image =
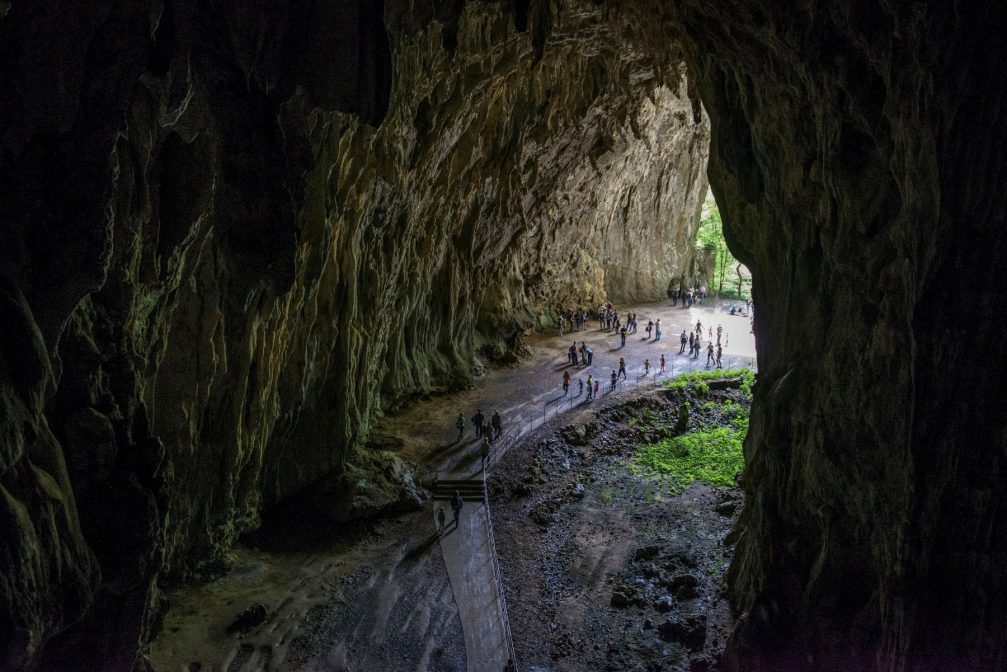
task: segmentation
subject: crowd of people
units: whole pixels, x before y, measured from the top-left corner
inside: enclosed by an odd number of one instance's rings
[[[678,354],[697,360],[706,347],[706,367],[722,368],[723,349],[727,344],[727,335],[718,323],[715,332],[711,324],[704,335],[703,323],[697,319],[695,328],[682,331],[679,337],[680,347]],[[473,424],[476,439],[481,441],[481,450],[484,464],[489,455],[490,445],[503,434],[502,418],[496,410],[488,420],[479,408],[469,421],[460,413],[455,423],[458,431],[457,442],[465,439],[465,429],[469,423]],[[619,348],[625,347],[627,336],[638,332],[638,315],[629,311],[623,315],[610,302],[599,307],[596,313],[600,331],[617,334],[620,339]],[[565,349],[568,366],[585,368],[593,366],[594,352],[585,341],[574,341]],[[559,318],[560,334],[585,330],[590,315],[586,310],[580,309]],[[674,305],[680,298],[685,308],[697,301],[701,304],[705,299],[705,288],[669,290],[669,295]],[[577,396],[586,395],[586,401],[592,401],[600,392],[601,383],[592,372],[585,379],[577,378]],[[620,380],[628,380],[626,357],[619,357],[618,369],[612,369],[609,378],[611,389],[615,390]],[[647,341],[656,342],[662,338],[662,324],[659,318],[655,320],[648,319],[645,329]],[[563,396],[568,396],[574,381],[569,370],[564,370],[562,377]],[[657,374],[666,374],[667,359],[665,354],[661,352]],[[651,363],[649,357],[643,360],[643,376],[651,375]],[[741,314],[741,306],[731,306],[731,315]],[[745,307],[748,314],[752,314],[753,306],[750,298]]]

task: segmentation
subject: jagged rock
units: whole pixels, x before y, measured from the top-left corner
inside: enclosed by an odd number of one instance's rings
[[[698,596],[699,579],[695,575],[687,574],[674,576],[666,582],[667,587],[673,592],[678,599],[692,599]]]
[[[692,651],[698,651],[702,649],[705,643],[706,635],[706,616],[701,614],[697,614],[678,619],[669,619],[658,625],[657,630],[662,639],[666,641],[678,641]]]
[[[715,508],[716,512],[724,516],[732,516],[736,512],[738,505],[737,501],[731,500],[718,503]]]
[[[336,523],[357,519],[371,518],[387,513],[419,509],[426,498],[415,482],[409,465],[398,457],[388,453],[377,453],[369,456],[363,466],[355,464],[348,465],[346,470],[319,484],[314,494],[315,505]]]
[[[634,587],[626,584],[619,584],[613,591],[611,601],[612,606],[622,608],[630,606],[637,602],[639,598],[639,593]]]
[[[645,561],[655,559],[661,551],[661,547],[656,545],[650,545],[642,547],[636,549],[633,554],[633,559],[636,561]]]
[[[566,442],[572,446],[587,446],[593,438],[598,435],[601,429],[598,423],[593,422],[588,423],[568,426],[563,428],[560,433],[564,440]]]

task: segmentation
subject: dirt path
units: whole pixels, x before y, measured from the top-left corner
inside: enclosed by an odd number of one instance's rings
[[[380,522],[380,529],[362,534],[351,543],[340,540],[297,551],[236,547],[233,568],[227,575],[207,584],[174,590],[163,633],[151,647],[150,660],[155,670],[190,672],[254,672],[270,670],[318,670],[449,671],[466,669],[461,621],[454,591],[445,561],[453,551],[438,552],[432,509]],[[529,340],[530,356],[518,365],[491,370],[468,391],[418,402],[405,411],[378,423],[378,431],[398,436],[403,442],[402,456],[419,464],[420,476],[461,468],[479,469],[476,441],[457,442],[454,422],[460,410],[469,419],[479,407],[488,418],[497,409],[507,427],[532,419],[562,400],[561,380],[568,344],[583,341],[595,351],[593,367],[573,369],[571,394],[577,394],[577,379],[593,374],[604,384],[623,356],[631,376],[641,377],[644,358],[649,358],[653,372],[663,351],[670,366],[684,367],[687,357],[678,355],[677,334],[701,320],[703,325],[723,323],[726,335],[725,356],[754,357],[754,344],[746,317],[729,315],[729,302],[710,302],[690,309],[654,304],[619,309],[639,312],[640,331],[619,348],[619,336],[599,331],[597,320],[572,335],[533,335]],[[254,604],[262,604],[267,618],[243,635],[224,632],[237,615]],[[648,340],[644,329],[648,319],[662,319],[663,341]],[[475,602],[487,596],[472,588]],[[481,554],[473,554],[472,562],[485,561]],[[485,577],[474,580],[485,586]]]

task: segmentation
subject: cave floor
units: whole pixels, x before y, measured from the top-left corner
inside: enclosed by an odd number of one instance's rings
[[[529,352],[517,365],[492,368],[469,389],[415,403],[403,411],[380,421],[376,430],[397,437],[402,443],[401,456],[420,465],[420,475],[430,477],[436,472],[457,471],[453,467],[468,466],[473,474],[479,470],[478,447],[470,421],[466,426],[466,439],[458,443],[455,422],[459,411],[469,420],[480,408],[488,419],[495,410],[500,412],[504,429],[540,417],[546,408],[552,416],[552,406],[563,402],[562,377],[565,369],[571,372],[570,396],[578,396],[578,380],[593,375],[601,384],[600,393],[609,390],[611,372],[618,369],[619,357],[626,359],[627,375],[643,383],[644,361],[649,358],[651,378],[658,369],[661,353],[666,355],[666,369],[678,371],[690,361],[687,355],[678,355],[680,333],[694,328],[697,320],[702,322],[704,333],[703,352],[692,364],[700,368],[704,365],[707,330],[720,324],[724,327],[723,367],[729,369],[732,362],[745,366],[755,355],[755,344],[748,317],[730,314],[731,300],[708,300],[705,304],[686,309],[665,302],[616,307],[622,316],[631,311],[638,313],[639,333],[627,335],[626,347],[620,347],[620,336],[598,330],[598,320],[589,321],[586,329],[560,337],[557,330],[529,335],[526,342]],[[595,352],[592,367],[567,366],[566,350],[573,341],[586,343]],[[662,321],[662,340],[647,339],[645,328],[649,319]]]
[[[152,644],[149,658],[154,670],[250,672],[261,670],[439,670],[447,672],[466,669],[462,626],[442,555],[435,548],[437,540],[429,503],[425,510],[386,519],[338,537],[330,530],[305,530],[312,543],[240,545],[233,550],[231,570],[221,578],[173,590],[162,635]],[[593,367],[572,369],[571,395],[578,394],[577,377],[599,376],[603,389],[620,356],[626,359],[629,376],[642,377],[644,359],[649,357],[653,373],[663,351],[670,367],[682,368],[687,357],[678,355],[678,334],[701,320],[705,328],[723,323],[725,335],[724,361],[754,357],[754,341],[747,317],[729,315],[730,301],[711,301],[687,310],[664,303],[618,308],[639,313],[640,332],[628,336],[625,348],[619,348],[619,336],[597,330],[597,320],[575,335],[535,334],[526,339],[530,354],[516,365],[491,369],[468,390],[418,401],[400,413],[381,419],[377,430],[402,439],[401,456],[418,464],[420,476],[479,467],[475,440],[457,442],[454,422],[459,410],[468,418],[480,407],[488,418],[497,409],[507,427],[531,418],[562,397],[562,371],[567,368],[565,350],[573,340],[586,342],[594,351]],[[268,618],[241,634],[227,634],[227,628],[247,607],[263,604]],[[661,318],[664,332],[660,344],[646,338],[646,320]],[[309,521],[291,521],[291,525],[313,526]],[[561,416],[536,434],[564,420]],[[472,440],[471,424],[465,430]]]

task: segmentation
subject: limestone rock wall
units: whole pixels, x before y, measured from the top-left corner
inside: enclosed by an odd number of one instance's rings
[[[371,418],[425,392],[467,384],[478,358],[505,353],[509,338],[552,311],[600,302],[657,299],[688,264],[705,184],[709,131],[686,95],[680,63],[626,46],[596,3],[224,2],[153,1],[130,3],[0,2],[0,293],[4,328],[0,335],[0,668],[129,669],[157,624],[163,583],[213,573],[239,533],[256,525],[261,508],[316,484],[315,500],[338,518],[378,511],[410,493],[408,470],[392,455],[361,449]]]
[[[670,33],[679,36],[696,90],[711,118],[710,182],[723,212],[728,245],[753,272],[760,369],[746,450],[746,504],[730,578],[742,619],[728,654],[729,668],[747,671],[812,670],[1003,670],[1007,664],[1007,497],[1007,415],[1000,409],[1007,358],[997,305],[1007,285],[997,266],[1005,241],[1004,150],[1007,134],[1000,118],[1005,98],[1003,30],[1007,16],[1002,3],[839,2],[695,1],[640,3],[612,3],[619,15],[640,21],[637,36],[658,46]]]

